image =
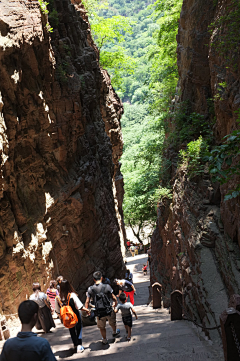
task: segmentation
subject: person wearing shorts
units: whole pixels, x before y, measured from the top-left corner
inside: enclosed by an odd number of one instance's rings
[[[108,298],[113,300],[113,308],[115,308],[117,304],[117,300],[115,295],[113,294],[113,290],[109,284],[103,284],[102,281],[102,275],[100,271],[97,271],[93,273],[94,285],[88,288],[87,297],[85,304],[86,309],[87,308],[89,307],[90,299],[92,298],[94,299],[96,295],[102,292],[108,297]],[[106,322],[108,321],[110,326],[111,326],[113,333],[113,337],[115,337],[119,335],[120,334],[120,330],[116,328],[116,315],[114,311],[113,309],[111,313],[111,314],[107,316],[101,317],[102,318],[97,317],[97,327],[99,328],[102,338],[102,343],[107,345],[108,341],[106,337]]]
[[[127,341],[131,341],[132,323],[132,312],[135,316],[137,321],[138,317],[134,309],[133,310],[133,305],[129,302],[127,302],[127,298],[125,294],[126,293],[121,293],[119,297],[121,304],[118,304],[114,311],[115,311],[116,314],[119,310],[121,310],[122,316],[122,320],[126,330],[127,336]]]

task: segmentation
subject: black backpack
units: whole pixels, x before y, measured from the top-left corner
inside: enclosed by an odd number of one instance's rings
[[[95,316],[98,316],[99,318],[107,316],[111,314],[113,310],[109,299],[106,293],[105,292],[105,287],[103,284],[100,290],[98,291],[101,291],[97,293],[94,298],[95,310]]]

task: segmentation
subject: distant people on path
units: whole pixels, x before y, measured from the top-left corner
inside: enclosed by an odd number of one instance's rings
[[[63,279],[63,275],[62,277],[61,275],[57,277],[57,286],[56,286],[59,293],[60,289],[60,285]]]
[[[133,275],[128,268],[125,274],[125,280],[129,281],[129,282],[133,283]]]
[[[49,300],[46,294],[42,292],[41,291],[41,287],[39,283],[33,283],[32,288],[34,293],[31,295],[29,299],[37,303],[39,307],[37,321],[35,327],[39,330],[43,329],[45,333],[48,333],[52,327],[56,327],[52,317],[52,308]]]
[[[49,288],[48,288],[46,293],[50,301],[52,309],[53,314],[55,310],[55,299],[58,295],[59,297],[59,293],[56,287],[57,287],[57,282],[56,280],[52,280],[51,279],[50,284]]]
[[[70,335],[74,346],[77,352],[83,352],[84,348],[82,345],[82,324],[80,310],[86,311],[89,315],[89,310],[84,307],[81,301],[80,301],[76,292],[68,280],[63,279],[60,284],[60,296],[56,297],[55,302],[55,310],[58,315],[60,315],[60,309],[62,305],[69,305],[77,317],[77,322],[75,326],[69,329]]]
[[[135,245],[135,255],[138,255],[138,249],[139,249],[138,245]]]
[[[151,258],[152,254],[151,251],[151,245],[147,251],[148,258],[147,265],[149,265],[150,268],[151,262]]]
[[[147,265],[145,264],[143,264],[142,271],[143,271],[143,275],[147,275]]]
[[[135,254],[135,246],[132,244],[130,247],[130,251],[133,258]]]
[[[119,297],[121,303],[120,305],[119,303],[115,309],[116,314],[119,310],[121,310],[122,316],[122,320],[126,330],[127,334],[127,340],[129,341],[131,340],[132,324],[132,316],[131,312],[135,315],[136,319],[138,319],[137,315],[133,307],[132,303],[128,302],[127,303],[127,298],[125,294],[126,293],[121,293]]]
[[[134,294],[136,291],[136,290],[133,284],[130,282],[124,279],[116,279],[115,282],[119,287],[119,295],[117,296],[120,296],[121,292],[124,292],[127,298],[128,298],[128,295],[133,306],[134,304]]]
[[[108,341],[106,335],[106,321],[108,320],[110,326],[111,326],[113,333],[113,338],[120,334],[120,330],[116,328],[116,315],[113,309],[117,304],[117,300],[110,285],[102,283],[102,275],[100,271],[93,272],[94,285],[88,288],[87,297],[85,305],[86,309],[89,307],[90,299],[93,298],[95,307],[95,316],[97,316],[97,327],[99,328],[102,338],[102,343],[107,345]],[[111,307],[110,298],[113,300],[113,304]]]
[[[108,278],[104,275],[102,275],[102,282],[103,284],[107,284],[111,285],[111,283],[109,279],[110,278]]]
[[[128,239],[126,243],[127,247],[127,249],[128,251],[131,245],[130,241]]]
[[[140,243],[139,248],[140,253],[142,253],[143,249],[143,245],[144,244]]]
[[[26,300],[21,303],[18,308],[18,315],[22,325],[21,331],[17,335],[17,337],[9,338],[5,343],[0,357],[1,361],[57,361],[53,354],[48,341],[43,338],[37,337],[37,334],[33,333],[32,329],[37,322],[38,316],[39,307],[37,303],[31,300]]]

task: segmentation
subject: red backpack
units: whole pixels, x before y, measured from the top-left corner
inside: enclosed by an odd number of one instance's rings
[[[78,320],[77,316],[73,311],[71,307],[70,305],[69,307],[70,298],[71,294],[69,293],[67,297],[67,305],[63,305],[63,304],[58,296],[57,298],[60,308],[60,315],[63,325],[67,328],[72,328],[77,324]]]

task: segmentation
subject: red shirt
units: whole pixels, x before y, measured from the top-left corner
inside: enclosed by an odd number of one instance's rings
[[[130,241],[128,241],[127,244],[128,248],[130,245]]]

